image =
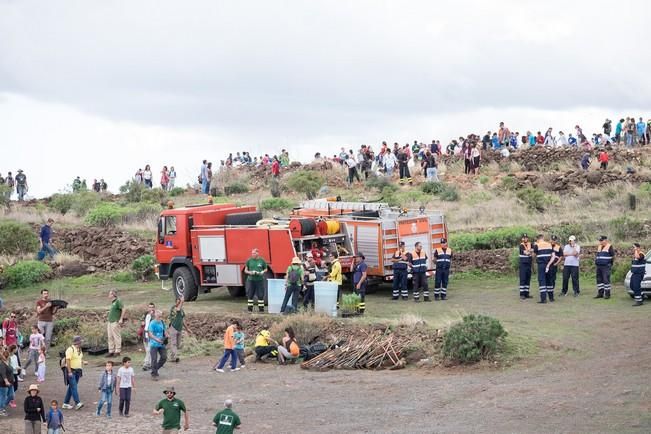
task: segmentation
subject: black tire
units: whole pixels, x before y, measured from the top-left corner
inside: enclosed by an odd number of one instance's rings
[[[198,294],[198,287],[191,270],[184,266],[175,269],[172,276],[172,283],[174,294],[176,299],[183,298],[184,301],[195,301]]]
[[[235,298],[236,297],[240,297],[244,296],[246,291],[244,286],[228,286],[227,288],[230,295]]]
[[[225,224],[235,226],[243,226],[256,225],[257,222],[263,218],[262,213],[260,212],[245,212],[241,213],[236,213],[230,214],[225,217]]]

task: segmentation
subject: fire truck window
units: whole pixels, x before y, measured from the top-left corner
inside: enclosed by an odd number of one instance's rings
[[[165,219],[165,235],[172,235],[176,234],[176,216],[166,216]]]

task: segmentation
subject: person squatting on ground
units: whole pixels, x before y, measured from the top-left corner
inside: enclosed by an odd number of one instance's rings
[[[277,357],[278,353],[277,349],[278,343],[273,339],[271,337],[269,330],[263,328],[256,337],[254,345],[254,349],[256,356],[256,362],[265,360],[269,357]]]
[[[304,278],[304,272],[302,264],[298,257],[293,257],[291,264],[287,267],[285,278],[285,293],[280,312],[283,313],[289,313],[297,311],[298,297]],[[291,296],[291,307],[288,309],[288,303]]]
[[[109,291],[108,297],[111,301],[111,304],[108,316],[107,324],[108,346],[109,352],[106,357],[119,356],[121,351],[121,329],[126,311],[121,300],[118,299],[117,290],[113,289]]]
[[[247,275],[246,283],[247,299],[247,308],[249,312],[253,312],[254,300],[256,298],[259,312],[264,312],[264,275],[267,270],[267,264],[264,259],[260,257],[258,248],[254,248],[251,253],[251,257],[246,262],[244,273]]]
[[[297,360],[300,354],[300,347],[295,337],[295,332],[291,326],[284,329],[284,336],[282,340],[282,345],[277,346],[278,352],[278,356],[279,364],[284,365],[288,359],[293,362]]]
[[[641,251],[639,243],[633,243],[633,252],[631,266],[631,270],[630,287],[633,292],[635,301],[633,305],[634,307],[643,305],[643,297],[641,291],[641,283],[644,278],[646,270],[646,261],[644,253]]]
[[[178,353],[179,348],[182,346],[182,332],[183,330],[185,313],[183,307],[184,300],[181,297],[176,299],[175,303],[170,309],[168,333],[169,337],[169,343],[170,347],[169,352],[169,359],[175,363],[179,362]]]
[[[612,246],[608,241],[607,236],[603,235],[599,237],[599,245],[597,250],[595,259],[596,271],[597,295],[593,298],[602,298],[609,299],[611,295],[611,270],[614,263],[615,252]]]
[[[547,283],[548,279],[547,272],[547,266],[552,256],[552,245],[548,242],[544,240],[544,234],[539,234],[533,247],[533,251],[536,256],[539,290],[539,296],[540,298],[538,303],[546,303],[547,293]]]
[[[233,402],[231,399],[227,399],[224,403],[224,409],[216,414],[213,419],[213,426],[217,427],[216,434],[231,434],[235,431],[233,430],[241,428],[241,422],[239,416],[232,410]]]
[[[224,353],[217,365],[214,367],[215,371],[222,373],[224,372],[224,366],[230,357],[230,367],[231,371],[236,371],[240,369],[237,366],[237,355],[235,351],[235,333],[239,328],[240,326],[238,321],[234,320],[227,328],[224,334]]]
[[[408,293],[407,284],[409,261],[409,256],[406,250],[404,241],[399,241],[399,247],[394,254],[392,258],[393,266],[392,264],[393,272],[393,283],[392,300],[398,300],[401,296],[403,300],[408,300]]]
[[[164,365],[167,359],[166,340],[168,333],[164,323],[162,320],[162,312],[156,309],[154,318],[151,322],[148,329],[150,342],[151,376],[153,380],[157,380],[159,376],[159,371]]]
[[[521,237],[521,242],[519,246],[519,288],[520,300],[524,300],[532,297],[530,294],[530,286],[532,271],[532,254],[533,250],[527,234],[525,232]]]
[[[423,301],[430,302],[427,278],[428,260],[428,256],[422,248],[421,242],[415,242],[415,249],[411,254],[411,261],[413,285],[413,297],[415,302],[420,302],[420,291],[423,290]]]
[[[107,361],[105,365],[105,369],[100,376],[98,387],[100,394],[100,399],[99,399],[96,411],[96,416],[100,416],[104,404],[106,404],[106,414],[107,418],[111,418],[113,395],[116,391],[117,378],[113,370],[113,361]]]
[[[25,434],[41,434],[41,425],[47,423],[43,401],[39,395],[39,389],[37,384],[31,384],[28,389],[28,396],[24,399],[25,423]]]
[[[133,369],[131,366],[131,358],[127,357],[123,357],[122,361],[122,365],[119,369],[117,375],[117,389],[119,392],[119,412],[120,416],[129,417],[129,413],[132,391],[135,391],[135,374]]]
[[[563,250],[564,266],[563,270],[562,293],[563,296],[567,295],[569,281],[570,277],[572,281],[573,292],[575,297],[580,294],[579,277],[579,266],[581,247],[576,242],[576,237],[572,235],[568,239],[568,243],[564,246]]]
[[[559,264],[563,257],[563,252],[558,242],[558,238],[556,235],[551,235],[552,255],[548,263],[546,268],[547,284],[546,283],[547,294],[550,302],[554,302],[554,292],[558,268],[558,264]]]
[[[178,434],[181,427],[181,412],[183,412],[184,418],[183,429],[188,430],[190,426],[189,414],[183,401],[176,398],[175,387],[168,387],[162,392],[166,395],[166,399],[160,400],[153,411],[153,415],[158,415],[163,414],[162,431],[163,434]]]
[[[358,252],[355,258],[355,264],[353,268],[353,276],[354,292],[360,296],[360,301],[358,304],[357,309],[360,314],[365,314],[365,298],[367,286],[367,274],[368,266],[365,262],[365,256],[360,252]]]
[[[452,255],[452,249],[448,246],[446,238],[441,238],[441,246],[435,250],[434,255],[436,262],[434,298],[436,300],[446,300],[449,277]]]

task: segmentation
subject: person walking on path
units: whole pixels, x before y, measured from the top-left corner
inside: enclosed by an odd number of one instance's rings
[[[520,300],[525,300],[529,298],[532,298],[530,294],[530,284],[532,272],[532,247],[527,234],[523,233],[521,237],[521,242],[519,246],[519,288]]]
[[[49,348],[51,343],[54,323],[53,318],[58,309],[58,307],[52,305],[51,301],[49,299],[49,291],[46,289],[41,289],[41,298],[36,301],[36,311],[38,320],[37,324],[39,329],[44,336],[45,340],[46,352]]]
[[[408,293],[407,284],[409,261],[408,254],[406,250],[404,241],[400,241],[399,246],[392,258],[393,277],[392,300],[398,300],[401,296],[403,300],[408,300]]]
[[[44,345],[45,338],[40,332],[37,325],[32,325],[32,332],[30,335],[29,340],[28,359],[26,363],[22,368],[25,370],[33,363],[34,365],[34,371],[35,375],[37,374],[38,366],[39,353],[42,345]]]
[[[2,323],[2,335],[4,339],[4,346],[7,348],[13,345],[18,346],[18,340],[19,328],[17,318],[18,313],[16,311],[12,311],[9,316],[10,317],[4,319]],[[18,362],[20,365],[20,359],[18,356]]]
[[[151,322],[148,329],[150,342],[151,376],[154,381],[158,380],[159,375],[159,371],[164,365],[167,359],[166,341],[167,333],[164,322],[162,320],[162,312],[156,309],[154,318]]]
[[[544,234],[539,234],[533,247],[533,251],[536,255],[539,290],[539,296],[540,298],[538,302],[542,304],[547,303],[547,284],[548,280],[547,273],[547,267],[552,255],[552,245],[548,242],[544,240]],[[549,300],[553,302],[553,299]]]
[[[231,399],[227,399],[224,403],[224,410],[217,413],[213,419],[213,426],[217,427],[216,434],[233,434],[234,430],[241,428],[241,422],[239,416],[232,410],[233,402]]]
[[[39,259],[43,259],[48,255],[53,259],[57,252],[51,244],[52,227],[51,227],[54,222],[53,218],[48,218],[47,223],[42,226],[40,230],[39,236],[40,250]]]
[[[247,293],[247,308],[249,312],[253,312],[254,299],[257,299],[258,309],[259,312],[264,312],[264,275],[267,270],[267,264],[263,258],[259,254],[259,250],[255,247],[251,253],[251,257],[246,261],[244,273],[247,275],[246,285]]]
[[[28,389],[28,396],[24,399],[25,423],[25,434],[41,434],[41,425],[47,423],[43,401],[39,395],[39,388],[37,384],[31,384]]]
[[[290,265],[286,271],[285,285],[286,289],[283,301],[281,307],[281,313],[287,313],[288,303],[291,296],[291,307],[290,312],[297,311],[298,297],[302,283],[304,279],[304,273],[300,258],[294,257]]]
[[[24,198],[28,191],[28,187],[27,178],[21,169],[19,169],[15,178],[16,191],[18,196],[18,201],[21,202],[25,199]]]
[[[240,326],[238,321],[232,321],[231,325],[228,326],[224,334],[224,353],[218,364],[214,367],[215,371],[222,373],[225,371],[223,369],[230,356],[230,371],[238,371],[239,369],[237,366],[237,355],[235,351],[235,333],[239,328]]]
[[[183,308],[184,298],[177,298],[175,303],[170,310],[168,334],[169,334],[169,346],[170,344],[169,357],[170,361],[177,363],[179,362],[178,351],[182,344],[182,334],[185,314]]]
[[[597,294],[594,298],[600,298],[609,299],[611,295],[611,272],[614,262],[615,252],[612,246],[608,241],[607,236],[603,235],[599,237],[599,245],[597,250],[595,259],[596,271]]]
[[[151,322],[155,316],[155,303],[149,303],[147,313],[146,313],[142,324],[143,328],[143,342],[145,353],[145,355],[142,367],[143,371],[147,371],[151,369],[150,343],[149,334],[149,326]]]
[[[435,283],[434,296],[435,300],[446,300],[447,296],[447,289],[452,257],[452,249],[448,246],[446,238],[441,238],[441,246],[435,250],[434,255],[436,262]]]
[[[580,294],[579,277],[579,266],[581,247],[576,242],[576,237],[573,235],[568,238],[568,244],[564,245],[563,252],[564,264],[562,286],[562,295],[566,297],[568,290],[568,285],[571,277],[572,282],[573,292],[575,297]]]
[[[65,352],[65,380],[67,385],[67,389],[62,408],[80,410],[84,405],[80,399],[78,391],[78,384],[83,374],[83,367],[84,363],[83,358],[83,353],[81,348],[82,338],[76,335],[73,339],[72,344]],[[72,398],[76,404],[74,407],[69,403]]]
[[[167,387],[163,392],[166,396],[166,398],[158,402],[153,412],[155,416],[163,414],[162,430],[162,434],[178,434],[181,427],[181,412],[183,412],[184,418],[183,429],[187,431],[189,429],[190,425],[189,415],[184,402],[176,398],[175,387]]]
[[[420,292],[423,291],[423,300],[426,302],[430,302],[428,284],[427,279],[428,257],[426,253],[422,248],[422,242],[416,242],[414,251],[411,254],[412,279],[413,281],[413,297],[415,302],[420,302]]]
[[[108,352],[107,357],[119,356],[121,352],[121,328],[124,322],[124,318],[126,311],[121,300],[119,300],[116,289],[111,289],[108,296],[111,301],[110,309],[108,315],[107,329],[109,354]]]
[[[112,403],[113,395],[116,391],[117,378],[113,370],[113,361],[107,361],[105,365],[105,369],[101,374],[98,387],[101,395],[96,410],[96,416],[100,416],[103,405],[106,403],[106,414],[107,418],[111,418]]]
[[[64,417],[62,412],[58,407],[58,400],[51,400],[50,407],[46,417],[47,421],[47,434],[61,434],[61,430],[63,427]]]
[[[131,366],[131,358],[125,356],[122,360],[122,365],[119,369],[117,375],[117,389],[119,392],[119,412],[120,416],[129,417],[129,413],[132,391],[135,391],[135,374],[133,369]]]
[[[631,273],[630,286],[634,294],[635,303],[632,305],[635,307],[643,305],[643,297],[641,291],[641,283],[644,278],[646,270],[646,261],[644,253],[641,251],[639,243],[633,243],[633,254],[631,266]]]

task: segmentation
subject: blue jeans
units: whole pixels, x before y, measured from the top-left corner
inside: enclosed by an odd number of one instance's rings
[[[208,194],[209,192],[209,186],[207,178],[202,178],[202,185],[201,189],[203,194]]]
[[[27,190],[25,186],[18,185],[16,188],[17,189],[18,199],[19,201],[23,201],[24,197],[27,192]]]
[[[11,387],[0,387],[0,410],[4,410],[8,404],[9,403],[8,396],[9,389],[11,389]]]
[[[97,411],[97,415],[101,414],[101,410],[104,403],[108,404],[107,405],[107,409],[106,414],[107,416],[111,416],[112,403],[113,395],[112,391],[109,389],[103,389],[101,392],[101,397],[98,403]]]
[[[61,433],[60,428],[48,428],[47,433],[48,434],[59,434]]]
[[[54,258],[55,254],[57,253],[55,249],[48,243],[43,243],[43,246],[41,250],[44,254],[43,257],[48,256],[48,255],[52,258]]]
[[[160,368],[164,365],[167,359],[167,352],[165,347],[155,347],[150,344],[150,348],[151,370],[151,376],[158,376],[158,372]]]
[[[64,404],[69,404],[71,397],[77,405],[80,401],[81,402],[79,397],[78,390],[78,383],[80,379],[80,374],[73,370],[73,374],[68,376],[68,386],[64,400]]]
[[[226,362],[230,356],[230,367],[233,371],[236,367],[237,361],[237,355],[234,349],[224,349],[224,354],[221,359],[218,365],[218,369],[222,369],[226,363]]]

